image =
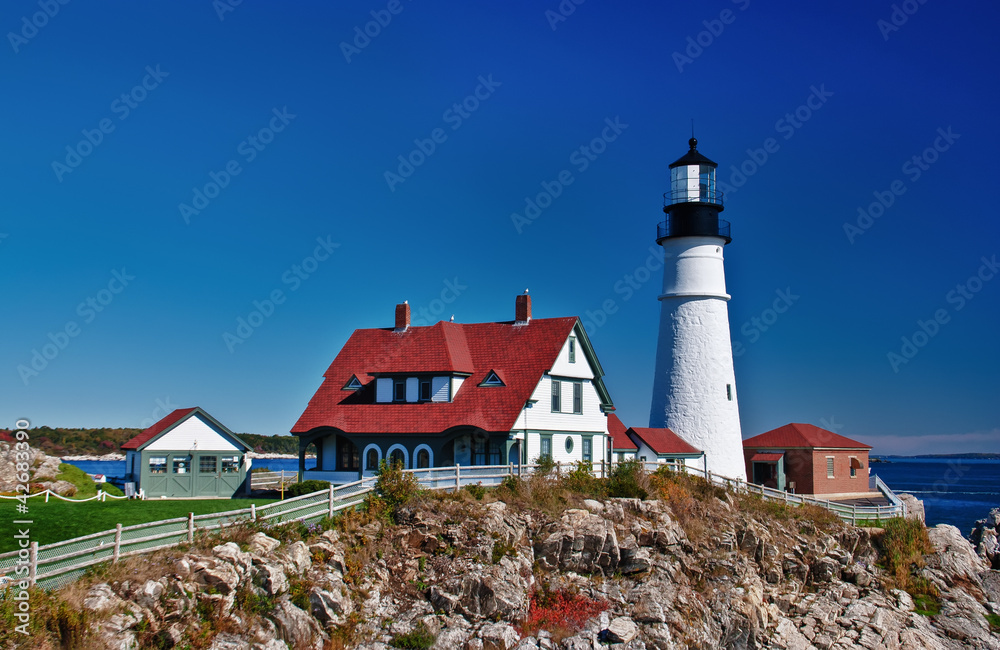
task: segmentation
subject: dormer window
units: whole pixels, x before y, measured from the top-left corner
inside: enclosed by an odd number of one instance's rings
[[[351,378],[343,388],[343,390],[358,390],[362,388],[362,384],[356,376],[357,375],[352,375]]]
[[[421,378],[419,382],[419,401],[431,401],[431,378]]]
[[[500,379],[496,372],[491,370],[487,375],[485,379],[481,382],[480,386],[486,387],[493,386],[505,386],[504,382]]]
[[[393,380],[393,402],[406,402],[406,380],[403,378],[397,378]]]

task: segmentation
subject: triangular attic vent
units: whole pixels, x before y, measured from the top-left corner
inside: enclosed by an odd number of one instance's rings
[[[495,371],[491,370],[487,375],[485,379],[481,382],[480,386],[505,386],[504,382],[501,380]]]
[[[357,390],[362,388],[362,384],[354,374],[351,378],[343,388],[343,390]]]

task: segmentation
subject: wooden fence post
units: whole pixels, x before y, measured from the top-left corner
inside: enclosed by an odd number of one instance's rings
[[[460,489],[460,465],[456,464],[455,469],[455,492],[457,493]]]
[[[117,563],[119,559],[120,555],[121,536],[122,528],[122,523],[117,523],[116,527],[113,556],[113,563]]]
[[[605,465],[605,461],[602,457],[601,464],[601,477],[602,479],[607,477],[606,474]]]
[[[48,489],[46,489],[45,494],[45,503],[48,503],[49,501],[49,495],[50,493]]]
[[[31,542],[30,551],[29,582],[33,587],[36,583],[38,559],[38,542],[36,541]]]
[[[328,517],[332,519],[334,513],[335,491],[335,487],[331,484],[329,487],[329,494],[328,498],[329,502],[328,513]]]
[[[188,526],[187,537],[188,543],[193,543],[194,537],[194,513],[189,512],[188,517]]]
[[[251,503],[250,508],[250,520],[252,521],[256,521],[256,508],[255,504]]]

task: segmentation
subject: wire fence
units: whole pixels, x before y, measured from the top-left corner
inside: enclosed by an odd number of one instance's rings
[[[332,516],[343,510],[362,504],[365,495],[374,491],[378,477],[371,477],[258,507],[254,504],[247,508],[218,513],[195,515],[128,526],[118,525],[113,529],[41,546],[34,542],[27,548],[0,554],[0,588],[12,580],[12,574],[45,588],[57,588],[76,580],[90,567],[102,563],[193,542],[196,532],[217,530],[241,521],[264,521],[274,524],[296,521],[309,522]],[[646,463],[642,464],[645,471],[652,472],[662,468],[701,476],[715,485],[792,505],[810,504],[825,508],[851,524],[877,522],[906,514],[904,504],[882,482],[879,488],[887,491],[891,506],[860,506],[789,493],[723,476],[682,464]],[[457,490],[470,485],[496,486],[509,476],[527,475],[536,471],[539,465],[460,466],[404,470],[415,475],[422,489]],[[602,461],[593,465],[593,474],[607,478],[615,465]],[[553,469],[558,475],[567,467],[557,463]]]

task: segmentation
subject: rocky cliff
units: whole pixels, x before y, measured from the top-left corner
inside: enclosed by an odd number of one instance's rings
[[[297,525],[269,528],[249,523],[188,548],[109,566],[47,600],[38,595],[36,633],[28,647],[144,647],[261,648],[467,648],[472,649],[599,648],[870,648],[1000,648],[1000,635],[989,626],[1000,612],[998,576],[953,526],[931,528],[926,555],[899,563],[886,556],[895,548],[881,531],[846,526],[819,511],[783,507],[687,481],[659,485],[654,499],[582,499],[555,486],[528,499],[515,487],[476,499],[467,494],[421,496],[390,512],[354,513],[312,529]],[[61,602],[80,614],[60,614]],[[895,585],[910,585],[917,599]]]
[[[29,483],[33,485],[32,493],[47,489],[58,494],[72,496],[76,491],[76,487],[70,482],[56,479],[59,472],[59,467],[62,461],[57,457],[50,456],[37,449],[29,447],[27,450],[19,451],[13,442],[0,442],[0,493],[13,494],[18,483],[17,476],[23,473],[19,469],[26,464],[30,479]]]

